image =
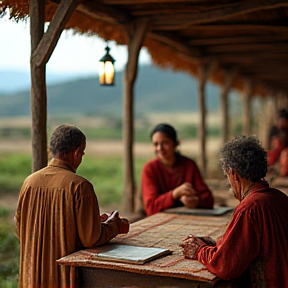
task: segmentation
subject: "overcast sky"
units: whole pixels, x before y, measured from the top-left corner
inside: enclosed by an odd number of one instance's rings
[[[47,65],[47,73],[58,73],[74,76],[81,76],[81,77],[98,73],[98,64],[99,60],[105,53],[106,42],[95,36],[73,35],[72,31],[63,31],[56,47]],[[25,22],[16,22],[8,19],[8,17],[4,17],[0,19],[0,70],[14,70],[26,72],[30,70],[30,40],[29,21]],[[116,61],[115,64],[116,69],[122,69],[127,60],[127,51],[126,46],[117,46],[114,41],[109,42],[110,53]],[[142,48],[140,55],[140,63],[150,63],[150,57],[146,50]]]

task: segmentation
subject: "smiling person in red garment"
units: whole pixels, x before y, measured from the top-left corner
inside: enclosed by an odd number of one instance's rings
[[[272,169],[273,172],[276,173],[276,176],[287,177],[288,175],[288,111],[285,109],[283,109],[278,112],[277,126],[275,127],[278,132],[276,136],[274,136],[272,140],[274,144],[274,149],[267,152],[268,158],[268,169]]]
[[[193,160],[182,155],[176,151],[179,144],[176,131],[170,124],[160,123],[151,131],[151,138],[156,154],[156,158],[145,164],[143,168],[141,181],[143,202],[145,211],[147,216],[151,215],[171,207],[184,206],[194,208],[198,207],[203,208],[213,208],[214,199],[210,190],[203,180],[196,164]]]
[[[224,235],[218,239],[217,243],[207,242],[205,238],[192,235],[188,235],[181,244],[185,258],[197,260],[206,265],[207,269],[220,278],[213,287],[278,288],[288,288],[288,196],[276,189],[270,188],[268,183],[264,180],[267,170],[267,153],[255,137],[238,136],[223,147],[220,152],[220,162],[224,172],[227,176],[235,196],[240,202],[236,209]]]
[[[118,212],[114,211],[111,215],[104,214],[100,215],[98,203],[92,184],[86,179],[75,173],[85,153],[86,138],[82,131],[75,126],[61,125],[51,134],[50,149],[54,157],[46,167],[28,176],[22,185],[15,215],[16,233],[20,241],[20,261],[19,288],[79,288],[78,273],[77,267],[63,266],[57,265],[56,260],[83,248],[103,245],[120,233],[127,233],[129,229],[128,219],[120,218]]]

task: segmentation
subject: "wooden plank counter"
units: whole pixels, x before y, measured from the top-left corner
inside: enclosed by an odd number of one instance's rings
[[[222,216],[202,216],[159,213],[136,222],[130,226],[130,232],[125,235],[119,235],[109,243],[131,245],[143,247],[153,247],[169,249],[173,254],[165,256],[141,265],[137,264],[123,263],[112,261],[105,261],[97,259],[92,249],[82,250],[62,258],[57,261],[59,265],[64,265],[79,266],[82,276],[81,287],[157,287],[212,287],[211,281],[216,277],[211,273],[200,262],[184,259],[182,249],[179,245],[188,234],[194,234],[198,236],[209,236],[216,240],[224,232],[232,212],[230,212]]]

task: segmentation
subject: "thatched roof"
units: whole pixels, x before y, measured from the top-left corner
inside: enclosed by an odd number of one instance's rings
[[[288,0],[261,0],[239,1],[217,0],[89,0],[81,1],[65,28],[72,28],[76,32],[92,35],[96,34],[106,40],[114,40],[120,44],[127,44],[127,38],[126,27],[134,20],[140,18],[148,18],[150,22],[149,31],[144,42],[155,64],[164,68],[185,71],[197,77],[199,76],[199,67],[216,61],[216,68],[209,79],[221,85],[225,83],[226,76],[236,70],[236,76],[233,87],[240,90],[244,89],[246,80],[252,81],[254,95],[265,95],[273,93],[288,93]],[[9,8],[11,17],[18,20],[29,16],[29,0],[0,0],[0,13]],[[46,21],[50,22],[57,7],[59,0],[47,1],[46,10]]]

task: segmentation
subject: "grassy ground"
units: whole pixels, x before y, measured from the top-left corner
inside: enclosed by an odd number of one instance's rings
[[[14,228],[13,217],[20,188],[24,179],[30,174],[31,158],[28,154],[15,153],[0,155],[0,238],[0,287],[6,288],[18,287],[17,282],[17,277],[19,266],[19,247],[18,240],[14,234]],[[82,163],[77,172],[79,174],[90,180],[93,184],[96,192],[101,210],[111,212],[106,210],[116,206],[121,213],[123,178],[123,162],[121,156],[115,157],[107,156],[103,157],[86,155]],[[143,165],[148,159],[145,157],[138,157],[135,162],[135,172],[137,184],[140,180],[140,172]]]
[[[17,280],[17,275],[19,267],[19,248],[18,241],[13,232],[14,228],[13,217],[20,188],[24,179],[31,173],[31,152],[30,119],[1,119],[0,124],[0,246],[0,287],[7,288],[18,287]],[[86,153],[82,163],[77,172],[79,174],[90,180],[93,184],[98,198],[101,212],[108,212],[116,206],[121,214],[123,181],[123,143],[121,139],[121,121],[117,120],[111,121],[100,119],[71,119],[63,122],[76,125],[83,130],[88,139]],[[150,117],[148,121],[144,119],[135,122],[135,139],[137,143],[134,148],[136,185],[139,186],[141,171],[144,163],[154,155],[150,141],[149,132],[156,123],[163,122],[170,122],[170,116],[161,115],[161,119]],[[199,163],[199,141],[197,137],[198,118],[188,118],[184,115],[177,115],[174,122],[181,141],[180,152],[194,159]],[[217,174],[217,152],[220,144],[219,137],[220,132],[218,119],[211,119],[208,132],[209,140],[207,144],[207,154],[209,168],[213,175]],[[48,129],[48,136],[59,123],[51,120]]]
[[[11,287],[18,287],[17,282],[18,273],[19,265],[19,245],[18,240],[15,236],[13,230],[12,215],[13,211],[2,206],[0,206],[0,220],[1,218],[0,225],[0,287],[6,288]]]

